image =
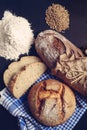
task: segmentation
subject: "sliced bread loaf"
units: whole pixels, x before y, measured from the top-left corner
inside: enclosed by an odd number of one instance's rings
[[[22,67],[27,65],[33,63],[41,61],[38,57],[34,56],[25,56],[21,58],[20,61],[14,62],[13,62],[9,65],[7,70],[4,72],[3,79],[6,86],[8,86],[9,82],[14,74],[16,74],[20,69],[21,71]]]
[[[16,98],[20,98],[28,89],[42,74],[46,71],[46,65],[44,63],[40,62],[35,62],[37,63],[33,63],[31,64],[26,66],[16,74],[13,76],[9,83],[9,86],[8,87],[11,92]]]

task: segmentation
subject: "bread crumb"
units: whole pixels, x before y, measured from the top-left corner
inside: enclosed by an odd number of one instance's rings
[[[70,20],[69,19],[69,15],[68,10],[64,9],[66,8],[64,7],[59,4],[55,4],[53,3],[51,7],[50,5],[46,11],[46,17],[45,18],[46,22],[50,27],[50,28],[54,29],[59,32],[63,31],[69,28],[69,24]]]

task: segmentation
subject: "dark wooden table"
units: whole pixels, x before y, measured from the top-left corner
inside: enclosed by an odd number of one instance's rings
[[[70,14],[70,26],[69,30],[66,31],[63,35],[64,35],[77,46],[79,47],[83,47],[87,46],[87,1],[85,0],[79,1],[81,0],[73,0],[75,1],[69,0],[36,0],[38,1],[32,0],[0,0],[0,19],[1,19],[5,10],[9,10],[12,12],[17,15],[22,16],[28,19],[32,26],[32,28],[34,31],[35,37],[39,32],[49,28],[46,23],[45,20],[45,11],[49,5],[50,5],[53,3],[57,3],[61,4],[67,8]],[[19,130],[17,118],[14,117],[7,111],[1,106],[0,107],[0,130]],[[9,63],[6,63],[8,62],[2,59],[4,58],[0,58],[0,89],[1,91],[4,87],[3,86],[3,80],[2,76],[5,69]],[[87,111],[80,120],[74,129],[75,130],[82,130],[82,129],[86,130],[87,128]],[[2,64],[3,62],[4,66],[2,66]]]

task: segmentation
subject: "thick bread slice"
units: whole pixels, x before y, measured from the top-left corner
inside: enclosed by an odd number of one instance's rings
[[[23,69],[13,76],[10,82],[8,87],[11,92],[16,98],[20,98],[28,89],[29,88],[30,88],[33,83],[45,72],[47,68],[45,64],[41,62],[36,62],[38,63],[33,63],[24,67],[24,69]]]
[[[7,70],[4,72],[3,79],[6,86],[8,86],[9,82],[10,81],[12,76],[18,72],[18,71],[22,69],[22,67],[27,65],[33,63],[41,61],[38,57],[34,56],[25,56],[20,59],[20,61],[14,62],[13,62],[9,65]]]

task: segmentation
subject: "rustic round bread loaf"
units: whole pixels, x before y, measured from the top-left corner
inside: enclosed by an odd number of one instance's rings
[[[52,79],[47,79],[49,80],[44,80],[34,85],[29,92],[28,99],[29,106],[30,110],[32,113],[32,114],[36,119],[38,121],[43,124],[47,126],[55,126],[63,123],[70,118],[74,111],[75,111],[76,103],[75,97],[72,91],[69,87],[62,83],[56,80]]]

